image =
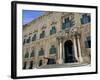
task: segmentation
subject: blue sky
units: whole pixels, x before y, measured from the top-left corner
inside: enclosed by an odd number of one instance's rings
[[[45,13],[44,11],[40,11],[30,10],[23,10],[22,15],[22,20],[23,18],[22,23],[23,25],[28,23],[37,18]]]

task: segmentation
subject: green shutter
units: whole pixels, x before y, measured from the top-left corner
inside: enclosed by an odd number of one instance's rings
[[[52,35],[52,30],[50,30],[50,35]]]
[[[50,31],[50,35],[55,34],[56,33],[56,29],[54,25]]]
[[[36,34],[32,37],[32,41],[35,41],[36,39]]]
[[[56,49],[53,45],[50,49],[50,54],[55,54],[56,53]]]
[[[29,57],[29,53],[28,52],[25,54],[25,58],[28,58]]]
[[[27,40],[27,43],[30,43],[31,39],[31,38],[30,36]]]
[[[41,47],[41,50],[39,52],[39,56],[40,56],[44,55],[44,51]]]
[[[34,57],[34,50],[33,52],[32,50],[31,55],[30,57]]]
[[[41,35],[40,33],[40,38],[44,38],[45,36],[45,31],[42,31]]]

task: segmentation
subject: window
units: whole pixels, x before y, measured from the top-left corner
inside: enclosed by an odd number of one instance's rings
[[[26,41],[24,38],[23,45],[24,45]]]
[[[42,47],[41,50],[39,52],[39,56],[43,56],[44,54],[44,49]]]
[[[91,48],[91,37],[89,35],[86,39],[85,44],[86,49],[87,48]]]
[[[36,39],[36,34],[34,34],[33,38],[32,36],[32,41],[35,41]]]
[[[42,66],[43,64],[43,60],[40,60],[39,62],[39,66]]]
[[[85,24],[90,22],[91,20],[90,15],[84,14],[83,13],[81,20],[81,24]]]
[[[29,53],[27,52],[26,51],[25,58],[28,58],[29,57]]]
[[[73,21],[68,18],[70,17],[64,19],[64,23],[62,23],[62,29],[65,29],[73,26],[74,24],[74,22]]]
[[[56,29],[54,25],[50,31],[50,35],[55,34],[56,33]]]
[[[23,69],[26,69],[27,63],[28,62],[24,62]]]
[[[56,49],[54,45],[52,45],[50,49],[50,54],[55,54],[56,53]]]
[[[30,37],[27,39],[27,43],[30,43],[31,37]]]
[[[45,31],[42,31],[41,35],[40,33],[40,38],[44,38],[45,36]]]
[[[34,57],[34,50],[32,50],[30,57]]]
[[[32,69],[33,67],[33,61],[30,61],[30,64],[29,69]]]
[[[49,58],[47,64],[56,64],[56,63],[55,59],[53,59]]]

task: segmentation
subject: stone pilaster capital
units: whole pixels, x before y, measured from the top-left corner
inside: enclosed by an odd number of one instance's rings
[[[80,33],[78,36],[77,34],[77,39],[81,38],[80,37]]]
[[[60,36],[56,38],[59,42],[63,42],[64,38],[63,36]]]

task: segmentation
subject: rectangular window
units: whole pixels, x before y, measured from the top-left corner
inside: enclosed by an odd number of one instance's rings
[[[30,61],[30,64],[29,69],[32,69],[33,67],[33,61]]]
[[[87,48],[91,48],[91,37],[89,35],[86,39],[85,44],[86,49]]]
[[[91,20],[90,15],[84,14],[83,13],[81,20],[81,24],[86,24],[90,22]]]
[[[39,56],[43,56],[44,55],[44,51],[42,47],[41,50],[39,52]]]
[[[87,38],[88,48],[91,48],[91,37],[89,35]]]
[[[24,38],[23,45],[24,45],[26,41]]]
[[[47,64],[56,64],[56,60],[54,59],[50,59],[49,57]]]
[[[29,56],[29,52],[27,52],[26,51],[25,58],[28,58]]]
[[[56,33],[56,29],[54,25],[50,31],[50,35],[55,34]]]
[[[41,35],[40,33],[40,38],[44,38],[45,36],[45,31],[42,31]]]
[[[23,69],[26,69],[27,63],[28,62],[24,62],[23,67]]]
[[[64,19],[64,23],[62,23],[62,29],[65,29],[73,26],[74,24],[75,23],[71,20],[69,20],[69,17]]]
[[[27,42],[28,43],[30,43],[31,39],[31,37],[28,37]]]
[[[34,57],[34,50],[32,50],[30,57]]]
[[[34,34],[32,38],[32,41],[35,41],[36,39],[36,34]]]

